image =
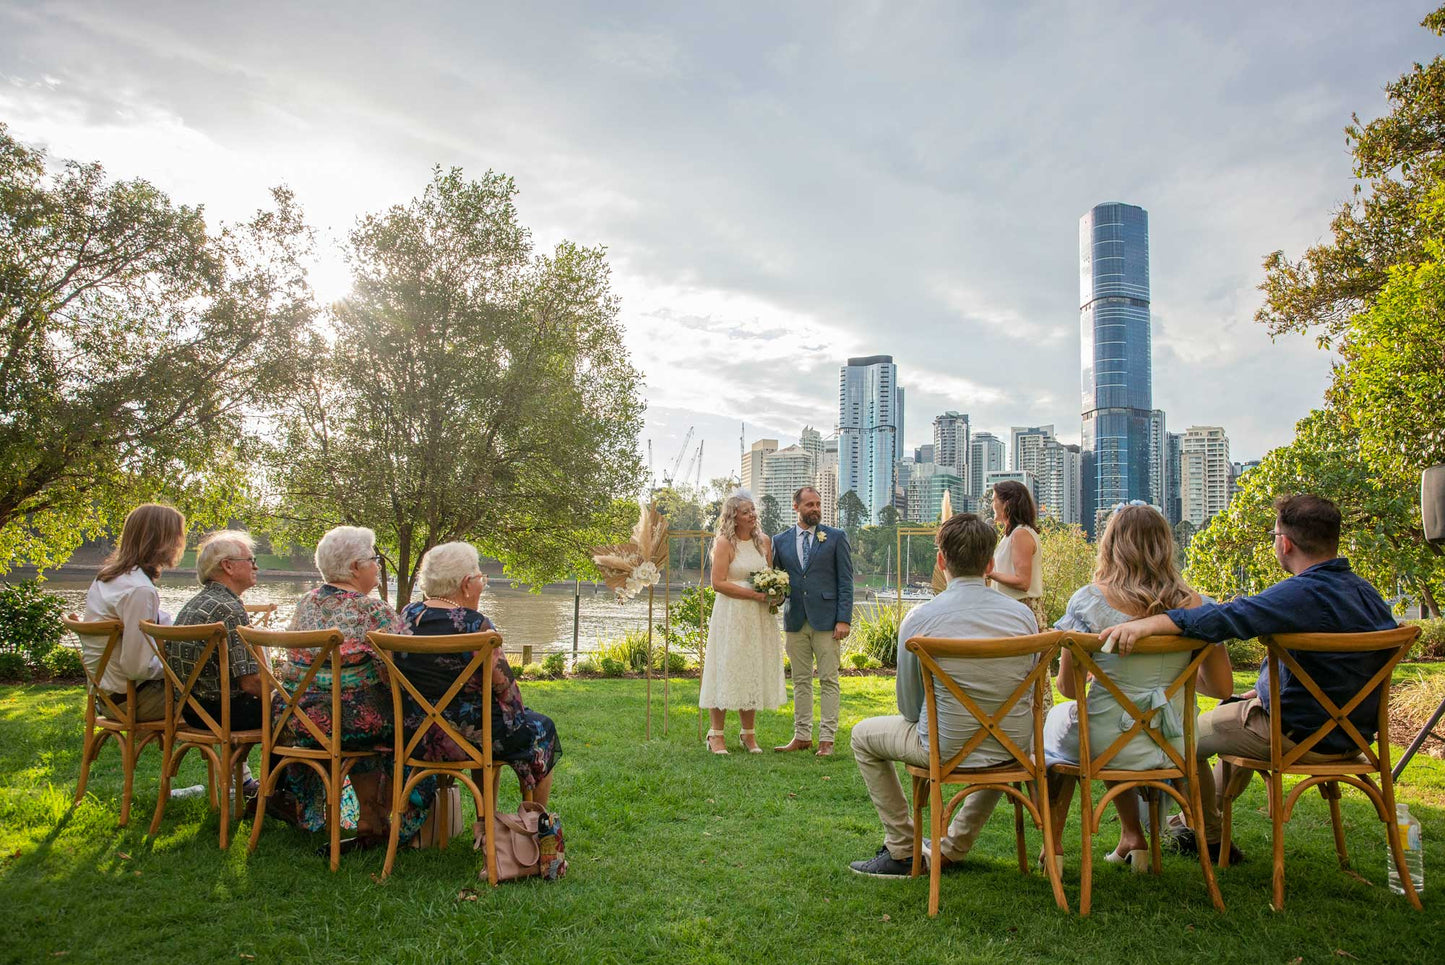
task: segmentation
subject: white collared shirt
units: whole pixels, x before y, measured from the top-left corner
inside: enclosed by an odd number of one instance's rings
[[[86,621],[119,620],[124,626],[123,634],[98,685],[107,693],[125,693],[128,680],[144,681],[162,678],[163,670],[148,637],[138,628],[142,620],[164,623],[171,622],[169,615],[160,611],[158,590],[142,570],[138,566],[107,582],[93,581],[87,593],[85,615]],[[93,674],[104,652],[107,636],[80,636],[83,659]]]
[[[805,537],[805,533],[813,533],[813,541],[814,545],[813,552],[816,552],[818,541],[816,531],[816,527],[804,527],[800,525],[796,525],[795,547],[798,560],[801,565],[805,557],[803,552]]]

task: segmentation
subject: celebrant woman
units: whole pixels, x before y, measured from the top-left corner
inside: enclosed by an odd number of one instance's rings
[[[737,710],[741,725],[740,744],[748,753],[761,753],[754,731],[755,711],[776,709],[786,702],[781,635],[767,595],[750,584],[752,574],[772,567],[772,541],[761,532],[754,503],[747,491],[738,490],[725,500],[712,550],[712,586],[717,595],[709,623],[699,704],[709,712],[710,722],[706,745],[713,754],[727,754],[724,730],[727,710]]]

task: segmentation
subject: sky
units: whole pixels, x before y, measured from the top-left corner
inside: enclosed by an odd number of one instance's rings
[[[907,392],[907,445],[930,442],[932,416],[949,409],[969,413],[974,431],[1053,423],[1061,440],[1077,442],[1080,427],[1078,219],[1097,202],[1140,204],[1150,212],[1154,399],[1174,432],[1198,423],[1225,427],[1235,460],[1253,459],[1291,438],[1294,423],[1320,402],[1332,360],[1304,335],[1272,341],[1256,321],[1263,256],[1278,249],[1293,257],[1328,235],[1329,215],[1354,187],[1344,125],[1387,112],[1384,84],[1440,52],[1441,41],[1418,26],[1430,3],[927,3],[376,3],[0,2],[0,118],[15,136],[58,157],[100,161],[114,177],[143,177],[217,221],[238,221],[266,203],[271,185],[289,185],[323,240],[311,280],[323,300],[344,295],[348,280],[338,246],[357,217],[419,194],[436,164],[514,176],[519,210],[540,251],[563,239],[606,247],[633,362],[644,372],[654,470],[693,465],[700,442],[702,479],[738,472],[739,439],[795,441],[805,423],[829,433],[837,421],[838,368],[851,355],[892,354]]]

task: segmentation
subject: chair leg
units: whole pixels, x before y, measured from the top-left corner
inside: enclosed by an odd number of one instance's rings
[[[83,800],[88,781],[91,765],[98,753],[101,742],[96,739],[98,735],[94,730],[93,725],[88,725],[85,739],[83,743],[81,764],[74,804],[77,805]]]
[[[134,730],[127,730],[122,745],[123,787],[121,809],[118,825],[124,828],[128,823],[133,793],[135,771],[138,754]]]
[[[1272,827],[1272,908],[1277,912],[1283,910],[1285,889],[1283,807],[1283,785],[1282,774],[1277,772],[1269,774],[1269,802]]]
[[[160,775],[160,785],[153,817],[147,833],[152,837],[157,834],[163,819],[164,812],[169,798],[173,774],[172,759],[174,752],[174,739],[163,737],[161,750],[162,754],[162,761]]]
[[[938,857],[941,850],[943,801],[942,800],[942,784],[930,782],[929,818],[932,838],[931,845],[931,859],[929,869],[929,903],[928,912],[930,917],[936,917],[939,909],[941,878],[941,869]]]
[[[340,845],[340,801],[343,789],[343,783],[339,758],[332,758],[330,770],[330,786],[326,788],[328,815],[328,830],[330,845],[330,869],[333,873],[339,869]]]
[[[1014,819],[1017,855],[1020,873],[1025,875],[1029,874],[1029,867],[1022,804],[1014,798]]]
[[[484,792],[484,805],[483,826],[485,841],[485,856],[488,885],[494,887],[498,884],[496,850],[496,834],[495,829],[496,805],[495,800],[496,776],[492,768],[483,768]]]
[[[913,790],[912,802],[913,806],[913,851],[911,875],[917,878],[923,871],[922,849],[922,837],[919,832],[922,822],[923,798],[928,792],[927,786],[928,780],[914,776],[912,780]]]
[[[219,846],[222,851],[226,850],[229,844],[229,827],[232,804],[232,782],[233,772],[228,760],[219,760],[222,751],[218,749],[217,754],[218,760],[209,768],[217,777],[217,781],[212,786],[212,794],[219,804]],[[208,763],[211,758],[207,755]]]
[[[1045,857],[1045,873],[1048,877],[1057,906],[1065,912],[1069,911],[1062,884],[1062,875],[1059,866],[1060,860],[1055,849],[1055,842],[1052,829],[1053,821],[1046,774],[1040,773],[1038,780],[1034,782],[1031,789],[1032,799],[1039,811],[1040,823],[1044,838],[1043,850]]]
[[[405,781],[398,781],[395,768],[391,782],[391,818],[388,822],[389,827],[388,832],[387,850],[381,876],[384,880],[392,872],[399,847],[399,822],[398,817],[401,812],[403,799],[401,792]],[[444,827],[440,822],[443,816],[439,811],[436,817],[438,829]],[[437,804],[440,809],[444,795],[438,794]]]
[[[1202,798],[1198,780],[1187,781],[1189,786],[1190,814],[1186,815],[1187,824],[1194,831],[1197,841],[1203,840],[1205,836]],[[1198,856],[1208,892],[1212,902],[1217,911],[1224,912],[1225,908],[1216,880],[1207,845],[1197,849]],[[1226,861],[1229,844],[1227,822],[1221,838],[1221,861]]]
[[[1252,771],[1238,769],[1225,761],[1220,769],[1223,779],[1216,791],[1219,797],[1221,813],[1221,843],[1218,867],[1222,869],[1229,867],[1229,855],[1232,845],[1232,810],[1234,801],[1246,789],[1253,775]],[[1201,841],[1204,837],[1203,816],[1201,803],[1199,817],[1199,826],[1195,828],[1196,839]],[[1208,766],[1206,761],[1199,766]]]
[[[1156,875],[1162,874],[1162,862],[1159,832],[1161,817],[1161,792],[1156,788],[1143,788],[1149,810],[1150,832],[1151,872]]]
[[[1079,781],[1081,820],[1081,874],[1080,915],[1087,916],[1091,911],[1092,863],[1092,840],[1094,833],[1094,807],[1092,801],[1092,781],[1082,778]]]
[[[261,764],[260,786],[258,790],[256,811],[252,820],[252,826],[248,841],[248,853],[254,853],[258,843],[268,798],[276,784],[280,771],[279,767],[273,771],[269,754],[263,745]]]
[[[1343,827],[1340,801],[1341,793],[1338,782],[1331,781],[1317,785],[1321,795],[1328,803],[1331,815],[1331,819],[1335,845],[1341,868],[1348,870],[1350,866]]]

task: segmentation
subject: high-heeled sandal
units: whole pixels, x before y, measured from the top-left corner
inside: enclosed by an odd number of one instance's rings
[[[730,753],[725,746],[720,749],[713,748],[711,744],[711,739],[715,737],[723,738],[725,744],[725,731],[709,729],[706,735],[704,743],[712,754],[717,755],[726,755]]]
[[[745,729],[740,731],[740,746],[749,753],[760,754],[763,752],[761,747],[757,745],[755,737],[755,731],[752,729]],[[743,738],[751,736],[754,737],[753,746],[749,747]]]

